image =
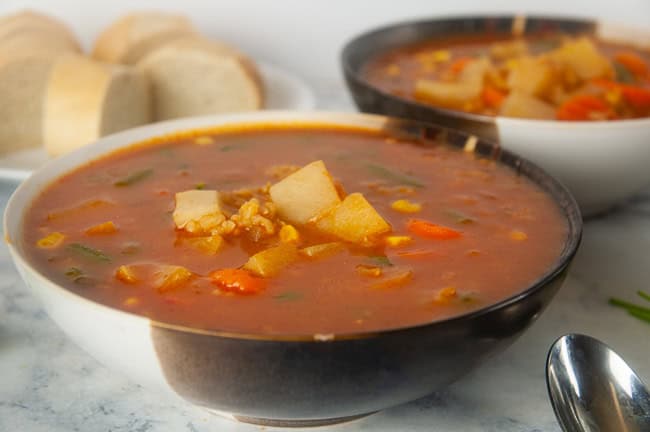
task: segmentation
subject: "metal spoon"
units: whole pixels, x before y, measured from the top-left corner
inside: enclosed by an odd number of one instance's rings
[[[556,417],[565,432],[650,432],[650,393],[643,383],[629,366],[611,348],[594,338],[578,334],[569,334],[558,339],[552,346],[549,352],[546,369],[548,390]]]

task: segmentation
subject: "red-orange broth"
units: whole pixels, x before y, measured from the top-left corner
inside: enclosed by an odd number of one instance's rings
[[[493,161],[441,144],[422,146],[412,142],[398,141],[379,132],[307,126],[286,128],[276,127],[211,133],[198,140],[191,137],[174,138],[113,153],[65,175],[46,188],[25,214],[24,240],[29,258],[43,274],[75,293],[111,307],[130,311],[159,321],[205,329],[268,334],[352,333],[414,325],[456,316],[497,302],[524,290],[557,260],[567,233],[566,223],[549,196],[526,178]],[[224,191],[255,187],[279,181],[266,174],[270,167],[293,164],[301,166],[322,159],[333,177],[348,193],[361,192],[393,229],[389,235],[410,236],[410,243],[392,248],[381,242],[370,247],[347,244],[342,252],[319,259],[300,258],[266,281],[263,290],[250,296],[220,290],[207,275],[221,268],[239,268],[251,255],[279,241],[276,235],[258,243],[244,236],[229,240],[214,256],[190,246],[172,220],[176,192],[197,188]],[[135,263],[183,265],[194,276],[172,290],[158,290],[145,281],[130,284],[116,278],[118,267]],[[406,224],[416,217],[460,232],[457,238],[441,239],[423,238],[407,230]],[[396,212],[390,205],[401,198],[422,205],[417,213]],[[413,275],[404,283],[383,287],[379,281],[406,269]],[[322,242],[324,237],[298,227],[302,247]],[[56,231],[65,237],[54,247],[38,247],[39,241]],[[115,232],[88,234],[88,228],[111,221]],[[382,269],[380,278],[360,273],[357,266]]]

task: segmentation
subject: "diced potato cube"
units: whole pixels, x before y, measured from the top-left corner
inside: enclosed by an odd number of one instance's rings
[[[612,77],[614,73],[612,65],[606,57],[600,53],[594,43],[586,37],[582,37],[577,39],[565,41],[562,46],[548,54],[552,59],[575,72],[578,77],[583,80],[587,80],[600,77]]]
[[[272,186],[269,191],[272,200],[275,205],[280,216],[292,223],[305,224],[341,202],[333,181],[323,162],[319,160],[305,166]]]
[[[42,238],[37,241],[37,247],[45,249],[51,249],[60,246],[65,238],[65,235],[59,232],[53,232]]]
[[[462,70],[459,77],[460,82],[467,84],[477,85],[480,87],[482,87],[485,77],[492,67],[491,62],[486,58],[483,57],[472,61],[467,64]]]
[[[517,39],[509,41],[494,43],[490,48],[490,55],[493,59],[500,60],[505,60],[509,58],[518,57],[522,56],[526,54],[528,50],[528,45],[525,40],[521,39]]]
[[[535,96],[541,96],[549,93],[554,84],[557,82],[555,69],[550,63],[539,58],[525,57],[513,63],[508,78],[508,86],[511,91],[515,92],[519,92]]]
[[[191,221],[198,222],[202,217],[215,214],[220,212],[219,195],[218,191],[214,190],[189,190],[175,194],[176,205],[173,214],[173,219],[177,228],[182,229]]]
[[[489,71],[492,66],[490,62],[485,58],[480,58],[469,62],[463,69],[457,82],[447,82],[428,80],[424,79],[416,80],[414,93],[416,97],[437,105],[444,106],[450,108],[458,108],[462,109],[467,104],[478,99],[481,93],[485,76]]]
[[[132,266],[122,265],[116,270],[115,277],[119,280],[123,282],[131,284],[136,283],[138,279],[134,270]]]
[[[128,297],[123,301],[124,306],[131,307],[137,306],[140,302],[139,298],[135,297]]]
[[[310,246],[300,249],[300,254],[309,258],[325,258],[336,254],[343,251],[346,247],[340,242],[329,242]]]
[[[224,241],[222,237],[217,234],[213,234],[215,235],[191,238],[187,240],[189,244],[204,253],[208,255],[214,255],[218,253],[224,245]]]
[[[294,262],[298,257],[298,252],[296,246],[291,243],[281,243],[280,245],[272,247],[257,253],[250,257],[248,261],[244,264],[243,268],[256,275],[262,277],[271,277],[277,274],[284,268]]]
[[[333,209],[323,217],[316,222],[316,228],[320,231],[354,243],[362,244],[370,242],[374,236],[390,231],[391,227],[377,212],[361,193],[352,193],[345,198],[341,204]]]
[[[88,228],[85,232],[86,234],[91,235],[111,234],[117,232],[117,226],[111,221],[101,223]]]
[[[445,82],[422,79],[416,80],[414,93],[416,98],[426,101],[433,104],[451,108],[461,108],[467,103],[477,99],[480,95],[481,91],[481,83],[449,82]]]
[[[163,266],[160,266],[158,270],[154,272],[154,277],[153,286],[160,292],[166,292],[178,288],[191,278],[192,274],[189,270],[182,266],[170,265]]]
[[[525,118],[542,119],[555,119],[555,110],[553,106],[539,99],[521,92],[513,92],[507,96],[502,105],[499,113],[504,116]]]

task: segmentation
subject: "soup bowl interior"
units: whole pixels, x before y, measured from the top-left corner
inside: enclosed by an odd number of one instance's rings
[[[40,300],[51,317],[71,339],[108,367],[125,374],[145,386],[244,421],[263,424],[303,426],[336,422],[357,417],[418,398],[442,388],[465,374],[488,357],[503,350],[535,320],[559,288],[580,242],[582,225],[578,205],[564,187],[536,166],[507,151],[501,151],[490,144],[478,140],[475,151],[495,159],[533,181],[557,204],[568,227],[562,248],[554,263],[535,281],[507,299],[461,316],[414,326],[373,332],[319,335],[297,333],[288,335],[243,334],[203,330],[153,321],[147,318],[111,308],[79,296],[48,279],[26,256],[23,235],[25,213],[31,202],[53,181],[74,168],[136,142],[185,130],[245,125],[256,127],[272,124],[291,127],[314,123],[325,126],[353,126],[385,131],[393,136],[421,141],[446,139],[451,146],[464,147],[468,141],[467,135],[442,128],[405,120],[358,114],[264,112],[238,115],[187,119],[151,125],[106,137],[91,145],[49,163],[21,185],[10,199],[4,218],[4,226],[10,251],[22,278]]]
[[[439,41],[443,46],[451,38],[485,36],[489,38],[505,38],[513,34],[513,27],[523,28],[525,36],[557,31],[568,35],[589,35],[601,40],[624,44],[646,50],[650,49],[650,32],[591,20],[549,17],[497,16],[467,16],[424,20],[400,23],[365,32],[349,41],[342,50],[341,63],[348,88],[356,104],[361,111],[430,122],[465,131],[494,142],[536,163],[567,186],[577,200],[584,215],[593,215],[609,209],[650,184],[650,171],[646,169],[650,161],[650,150],[646,138],[650,133],[650,118],[613,121],[567,122],[515,118],[474,114],[421,103],[394,95],[370,83],[365,74],[365,69],[371,60],[382,54],[425,41]]]

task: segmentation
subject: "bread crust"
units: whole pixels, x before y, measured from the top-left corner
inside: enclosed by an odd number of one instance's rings
[[[134,64],[149,52],[166,43],[175,39],[196,33],[189,19],[181,15],[158,12],[135,12],[119,18],[106,28],[96,39],[91,55],[98,60],[114,63]]]

